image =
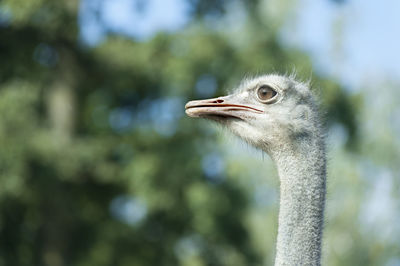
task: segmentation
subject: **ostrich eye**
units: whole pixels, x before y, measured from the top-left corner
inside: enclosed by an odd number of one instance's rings
[[[265,85],[264,85],[259,88],[258,87],[257,93],[258,99],[263,102],[269,101],[270,100],[276,96],[277,92],[269,86]]]

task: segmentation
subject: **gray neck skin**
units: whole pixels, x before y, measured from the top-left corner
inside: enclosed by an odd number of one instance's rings
[[[270,153],[277,166],[281,184],[280,193],[280,200],[279,223],[277,245],[277,251],[275,265],[320,265],[321,251],[321,245],[323,222],[323,215],[325,199],[326,167],[325,149],[323,139],[322,138],[307,138],[300,139],[296,147],[291,146],[281,147]]]

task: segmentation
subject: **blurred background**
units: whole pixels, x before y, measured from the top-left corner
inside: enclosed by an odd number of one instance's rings
[[[366,0],[231,0],[0,0],[0,265],[97,265],[181,265],[185,266],[222,265],[273,265],[277,227],[279,184],[276,171],[270,159],[209,122],[187,118],[184,113],[184,105],[187,100],[218,96],[235,87],[243,77],[272,72],[289,73],[296,69],[300,78],[311,79],[324,111],[328,133],[329,164],[328,189],[323,254],[323,265],[400,265],[400,30],[400,2],[396,0],[378,1]]]

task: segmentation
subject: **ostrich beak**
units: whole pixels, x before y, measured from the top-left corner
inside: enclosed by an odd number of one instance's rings
[[[245,114],[249,112],[258,113],[258,114],[263,113],[263,111],[252,106],[240,103],[231,96],[224,96],[226,97],[221,97],[209,99],[191,101],[187,103],[185,107],[187,115],[191,117],[202,117],[215,119],[228,118],[235,118],[243,120],[246,116]]]

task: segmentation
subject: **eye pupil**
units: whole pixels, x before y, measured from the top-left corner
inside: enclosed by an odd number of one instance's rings
[[[264,101],[270,100],[270,99],[274,98],[274,96],[278,93],[275,90],[268,86],[263,86],[259,88],[257,92],[257,97],[258,95],[259,100]]]

